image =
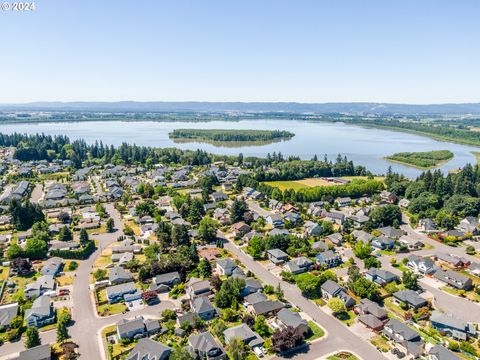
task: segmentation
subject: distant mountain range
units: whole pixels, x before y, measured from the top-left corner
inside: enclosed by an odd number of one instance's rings
[[[234,112],[270,113],[274,112],[293,113],[313,113],[317,114],[340,113],[373,114],[435,115],[446,114],[480,114],[480,103],[446,104],[432,104],[422,105],[379,103],[306,103],[284,102],[146,102],[123,101],[119,102],[36,102],[21,104],[0,104],[0,111],[27,111],[106,112]]]

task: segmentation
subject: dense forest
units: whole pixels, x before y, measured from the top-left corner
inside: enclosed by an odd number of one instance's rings
[[[411,201],[407,209],[412,215],[412,220],[415,222],[422,218],[431,218],[435,220],[438,226],[447,229],[453,229],[458,223],[460,219],[466,216],[478,216],[480,212],[480,166],[467,164],[462,170],[457,173],[450,173],[445,175],[439,170],[423,172],[416,180],[408,180],[402,175],[396,174],[389,171],[385,180],[388,189],[401,197],[405,197]]]
[[[287,131],[273,130],[253,130],[231,129],[176,129],[169,133],[169,137],[173,139],[192,139],[205,140],[219,142],[242,142],[267,141],[292,138],[295,134]]]

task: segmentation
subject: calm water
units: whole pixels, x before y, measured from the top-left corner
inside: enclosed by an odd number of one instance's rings
[[[5,133],[17,132],[31,134],[39,133],[68,135],[71,139],[84,138],[89,144],[101,139],[104,144],[118,145],[123,142],[134,143],[141,145],[160,147],[176,147],[182,149],[203,149],[210,153],[236,155],[241,152],[245,156],[255,156],[264,157],[267,153],[280,152],[285,155],[296,155],[303,159],[310,159],[316,154],[320,159],[326,154],[332,161],[339,153],[345,155],[356,163],[363,165],[376,174],[384,174],[390,165],[396,171],[411,177],[418,175],[420,170],[384,161],[383,157],[397,152],[412,151],[425,151],[447,149],[453,152],[456,157],[440,168],[445,171],[457,169],[468,163],[475,163],[475,159],[471,152],[479,149],[474,147],[442,142],[425,137],[399,132],[361,127],[336,123],[329,123],[286,120],[247,120],[238,122],[226,121],[217,121],[197,123],[179,122],[154,122],[150,121],[138,122],[114,121],[18,124],[0,124],[0,132]],[[296,134],[293,139],[259,146],[229,147],[222,147],[204,143],[175,143],[168,138],[168,133],[177,128],[248,129],[287,130]]]

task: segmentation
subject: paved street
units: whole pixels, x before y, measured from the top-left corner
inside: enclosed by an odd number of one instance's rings
[[[242,263],[265,283],[275,286],[280,283],[283,290],[285,298],[290,302],[298,307],[326,330],[328,334],[324,339],[313,343],[308,352],[301,352],[292,356],[298,359],[316,359],[341,349],[353,351],[365,360],[386,359],[374,346],[366,342],[352,332],[344,325],[332,316],[326,313],[314,303],[304,297],[296,286],[280,280],[268,271],[259,263],[255,261],[238,248],[234,243],[226,242],[224,248],[235,254]]]
[[[106,247],[115,242],[118,237],[123,234],[123,224],[121,220],[121,216],[112,204],[105,204],[106,210],[115,221],[116,232],[101,234],[94,237],[99,240],[99,248],[86,260],[81,262],[74,279],[73,290],[71,294],[73,303],[72,312],[72,317],[74,324],[69,328],[69,332],[72,338],[79,346],[80,358],[88,360],[95,359],[105,359],[104,352],[101,344],[100,331],[105,327],[116,323],[124,318],[132,318],[136,316],[142,315],[146,317],[158,317],[164,309],[175,309],[175,303],[168,301],[163,301],[156,305],[137,310],[102,318],[97,316],[92,292],[89,288],[89,276],[92,266],[101,253]],[[2,355],[5,354],[0,360],[8,359],[24,349],[23,340],[17,342],[4,344],[1,348]],[[56,331],[52,330],[41,334],[42,344],[56,342]]]
[[[131,318],[138,315],[151,316],[159,316],[160,312],[168,308],[175,309],[173,302],[163,301],[158,305],[134,311],[103,318],[99,318],[96,314],[94,301],[92,293],[89,289],[89,275],[94,262],[104,249],[114,242],[119,236],[123,234],[123,224],[121,220],[121,216],[111,203],[105,205],[107,211],[114,220],[116,231],[112,233],[101,234],[95,237],[100,241],[99,247],[87,260],[82,262],[77,271],[73,286],[73,303],[72,316],[75,323],[70,329],[70,334],[79,346],[80,359],[99,359],[104,357],[104,352],[100,345],[99,336],[101,329],[115,323],[124,318]]]
[[[248,202],[247,200],[247,204],[250,210],[256,213],[260,216],[264,218],[268,217],[267,216],[275,214],[275,212],[263,209],[264,208],[261,208],[257,202],[249,200]]]

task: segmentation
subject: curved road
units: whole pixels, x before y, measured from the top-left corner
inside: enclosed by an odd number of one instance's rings
[[[296,286],[279,279],[259,263],[255,261],[242,251],[234,244],[226,239],[225,248],[235,254],[241,262],[263,282],[275,286],[280,283],[283,290],[285,298],[290,302],[298,307],[326,330],[328,334],[323,340],[313,342],[309,347],[308,352],[300,352],[291,356],[292,358],[301,359],[316,359],[330,354],[341,349],[352,351],[365,360],[384,360],[385,358],[375,347],[365,340],[355,334],[338,320],[324,311],[311,301],[305,298]]]

